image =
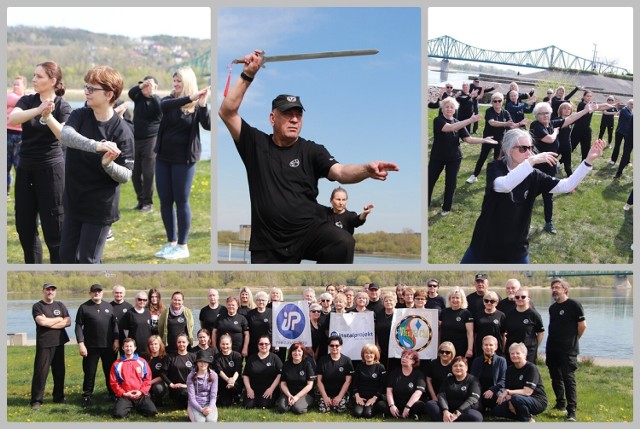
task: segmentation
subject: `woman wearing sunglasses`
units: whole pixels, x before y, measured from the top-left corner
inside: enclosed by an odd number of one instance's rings
[[[279,387],[281,376],[282,362],[278,356],[270,352],[271,348],[270,336],[266,335],[261,335],[257,343],[259,350],[258,352],[249,356],[243,370],[242,377],[245,390],[243,406],[248,409],[255,408],[273,408],[280,392]]]
[[[60,248],[60,258],[63,263],[82,263],[97,264],[102,262],[102,255],[111,224],[119,219],[120,184],[125,183],[131,178],[134,161],[134,138],[130,127],[122,117],[114,111],[114,106],[122,91],[124,78],[116,71],[109,66],[97,66],[87,72],[84,78],[84,91],[86,99],[86,106],[73,111],[61,132],[61,140],[67,148],[66,159],[64,201],[65,214],[62,229]]]
[[[347,411],[347,405],[350,400],[350,395],[349,390],[354,372],[354,368],[351,359],[347,356],[341,354],[341,348],[344,340],[338,335],[334,335],[328,338],[329,354],[319,360],[316,370],[317,377],[318,403],[319,411],[322,413],[332,412],[343,413]]]
[[[560,180],[532,167],[539,164],[557,165],[557,153],[551,152],[533,153],[532,136],[527,132],[516,128],[506,132],[503,141],[503,158],[488,163],[487,172],[487,183],[481,212],[476,222],[470,245],[460,263],[530,263],[528,249],[528,237],[534,200],[539,194],[550,193],[566,193],[572,191],[592,169],[593,162],[601,156],[606,143],[601,140],[596,140],[587,157],[570,177]],[[541,103],[544,108],[544,116],[538,109],[539,117],[548,116],[551,110],[549,104]]]
[[[430,361],[427,371],[426,378],[426,385],[429,399],[437,401],[437,394],[443,381],[452,373],[452,363],[456,353],[455,345],[448,341],[443,341],[438,348],[438,357]]]
[[[526,287],[523,287],[515,293],[516,308],[508,313],[505,319],[505,334],[506,338],[503,350],[508,351],[513,343],[522,343],[527,347],[526,358],[529,362],[535,363],[538,347],[542,342],[544,335],[544,327],[542,319],[538,311],[531,307],[529,293]],[[507,359],[510,364],[509,355],[506,355]]]
[[[499,300],[497,293],[493,291],[488,291],[483,297],[484,310],[474,317],[474,333],[475,337],[474,342],[475,347],[474,356],[482,356],[483,348],[482,340],[485,336],[490,335],[500,340],[500,346],[497,351],[502,356],[502,350],[501,346],[503,342],[505,330],[505,314],[501,311],[497,310],[497,304]]]

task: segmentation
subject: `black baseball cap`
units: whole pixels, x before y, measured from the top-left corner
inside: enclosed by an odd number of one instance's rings
[[[478,273],[480,274],[476,274],[475,279],[475,281],[483,280],[487,280],[488,278],[486,274]]]
[[[57,289],[57,286],[51,283],[45,283],[43,286],[42,290],[51,289]]]
[[[282,94],[276,97],[272,102],[272,110],[277,109],[282,112],[286,111],[293,108],[299,108],[304,111],[305,110],[302,104],[299,96]]]
[[[368,289],[371,290],[378,290],[379,288],[379,286],[375,283],[370,283]]]
[[[104,289],[100,284],[93,284],[90,288],[90,292],[101,291]]]
[[[158,82],[156,78],[150,75],[146,76],[145,76],[143,80],[138,82],[138,84],[142,84],[145,81],[149,79],[153,80],[156,85],[158,84]]]

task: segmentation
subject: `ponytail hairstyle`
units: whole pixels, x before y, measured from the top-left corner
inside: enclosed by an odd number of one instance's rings
[[[54,85],[54,89],[55,95],[59,96],[63,96],[65,94],[66,90],[65,86],[62,80],[62,72],[58,64],[52,61],[46,61],[35,66],[43,68],[48,77],[56,80],[56,84]]]

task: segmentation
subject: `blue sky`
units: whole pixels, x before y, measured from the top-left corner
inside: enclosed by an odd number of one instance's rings
[[[365,49],[379,49],[379,54],[372,56],[271,63],[261,70],[249,89],[240,110],[241,116],[251,125],[269,133],[271,129],[268,119],[272,99],[280,93],[299,95],[306,110],[301,136],[326,146],[338,161],[344,164],[382,160],[395,162],[401,167],[384,182],[369,180],[345,187],[349,193],[348,209],[359,212],[366,203],[376,205],[366,222],[357,232],[399,232],[407,228],[417,231],[421,228],[421,197],[423,189],[421,182],[421,25],[419,8],[222,8],[217,10],[218,50],[217,89],[219,107],[228,73],[227,65],[233,58],[240,58],[255,49],[261,49],[270,55]],[[250,224],[250,204],[245,170],[226,127],[218,120],[217,141],[218,229],[237,231],[240,224]],[[328,206],[331,190],[339,184],[321,179],[318,201]],[[243,66],[233,65],[232,83],[239,76]]]

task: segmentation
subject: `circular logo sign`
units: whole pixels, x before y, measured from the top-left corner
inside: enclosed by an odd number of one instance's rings
[[[423,316],[417,315],[408,315],[397,324],[394,330],[395,339],[398,346],[405,350],[414,350],[419,352],[427,348],[431,342],[433,335],[433,331],[431,325]]]
[[[290,303],[280,309],[275,320],[278,331],[281,335],[290,340],[294,340],[302,335],[306,322],[305,316],[301,309],[296,304]]]

